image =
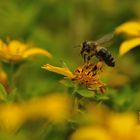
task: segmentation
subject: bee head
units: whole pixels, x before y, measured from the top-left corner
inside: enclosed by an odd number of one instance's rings
[[[85,40],[82,44],[82,47],[85,48],[88,46],[87,40],[86,42]]]
[[[90,46],[89,42],[85,41],[82,43],[82,52],[85,52],[90,53]]]

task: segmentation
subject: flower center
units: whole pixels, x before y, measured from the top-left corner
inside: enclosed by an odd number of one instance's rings
[[[77,68],[74,72],[74,78],[72,80],[78,83],[78,84],[86,86],[88,89],[93,90],[97,90],[95,89],[100,88],[100,91],[104,89],[102,88],[105,88],[105,84],[100,81],[99,78],[99,72],[101,68],[102,67],[98,67],[98,63],[96,64],[86,64]]]

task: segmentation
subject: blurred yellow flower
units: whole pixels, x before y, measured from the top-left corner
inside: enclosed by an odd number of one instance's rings
[[[62,123],[68,120],[71,115],[72,111],[72,105],[71,98],[65,94],[61,93],[55,93],[51,95],[49,95],[46,97],[39,98],[33,99],[29,101],[20,103],[16,103],[6,104],[0,105],[0,130],[3,130],[7,132],[16,132],[28,119],[28,121],[32,119],[42,119],[42,118],[52,122],[58,123]]]
[[[50,53],[46,50],[39,48],[30,47],[29,44],[25,44],[15,40],[12,41],[8,44],[4,43],[1,39],[0,41],[0,58],[2,61],[9,62],[18,62],[28,58],[29,57],[37,55],[44,55],[50,58],[52,57]]]
[[[18,104],[7,104],[9,105],[4,105],[0,106],[0,129],[4,130],[8,132],[16,132],[16,131],[22,124],[24,122],[25,116],[24,112]]]
[[[131,113],[114,113],[110,111],[105,108],[95,107],[94,109],[94,106],[88,106],[86,114],[89,118],[90,119],[92,119],[95,121],[86,122],[88,123],[84,124],[78,128],[74,131],[71,137],[71,140],[96,140],[94,139],[99,140],[140,140],[140,127],[137,121],[137,116]],[[80,117],[85,117],[83,116],[82,116]],[[92,118],[91,117],[92,115]]]
[[[105,91],[105,84],[100,81],[99,80],[99,76],[96,72],[96,70],[94,71],[93,69],[95,65],[93,64],[86,64],[79,67],[72,73],[68,68],[63,68],[57,67],[47,64],[41,67],[43,68],[50,71],[63,75],[70,79],[74,82],[78,84],[86,86],[89,90],[97,90],[99,88],[102,93],[106,92]]]
[[[129,39],[123,42],[120,47],[119,52],[120,55],[124,55],[126,53],[130,50],[140,45],[140,21],[136,22],[137,21],[129,21],[131,22],[127,22],[123,24],[116,28],[116,33],[118,34],[122,33],[126,34],[129,38]]]
[[[8,83],[7,74],[0,66],[0,83],[6,88],[8,88]]]
[[[90,123],[103,124],[105,122],[106,118],[108,118],[109,113],[110,113],[109,109],[105,106],[97,104],[93,102],[88,102],[85,107],[86,111],[86,115],[88,120],[90,120]]]
[[[76,130],[73,135],[72,134],[71,140],[111,140],[110,136],[109,135],[106,130],[101,127],[97,126],[84,126],[86,127],[82,127]]]
[[[108,117],[108,122],[109,130],[112,136],[113,135],[117,140],[121,139],[128,140],[130,139],[134,139],[135,135],[135,130],[137,126],[137,121],[136,116],[133,116],[135,115],[128,113],[130,114],[126,113],[120,114],[114,113],[116,114],[110,114]]]
[[[123,33],[129,36],[139,36],[140,34],[140,21],[131,21],[127,22],[123,24],[116,28],[116,33]]]
[[[36,99],[32,100],[24,105],[23,107],[23,111],[24,109],[28,117],[29,118],[37,118],[41,117],[46,118],[49,120],[56,122],[61,122],[65,121],[70,117],[71,111],[72,103],[70,99],[66,94],[61,93],[53,94],[46,97]]]

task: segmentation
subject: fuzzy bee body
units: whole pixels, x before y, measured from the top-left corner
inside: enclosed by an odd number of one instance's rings
[[[107,42],[111,39],[111,37],[107,35],[107,37],[104,37],[102,38],[98,41],[84,41],[82,44],[81,54],[84,59],[85,63],[86,62],[90,61],[93,56],[96,56],[99,60],[100,61],[106,62],[104,63],[111,67],[114,67],[115,66],[115,62],[113,57],[109,51],[104,47],[100,46],[103,44]]]
[[[115,66],[115,62],[113,57],[109,51],[105,48],[102,47],[97,53],[96,51],[96,57],[100,59],[98,60],[103,60],[108,66],[113,67]]]

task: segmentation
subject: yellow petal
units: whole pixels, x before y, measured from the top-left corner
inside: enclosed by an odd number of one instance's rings
[[[0,106],[0,127],[4,130],[8,132],[14,132],[18,130],[24,121],[25,118],[24,113],[21,109],[21,107],[16,104],[8,104],[10,105],[6,105]]]
[[[1,39],[0,42],[0,50],[5,49],[7,46]]]
[[[31,48],[27,50],[26,50],[23,55],[24,58],[27,58],[31,56],[40,55],[44,55],[50,58],[52,58],[52,55],[46,50],[38,48]]]
[[[8,46],[9,52],[10,53],[13,55],[22,55],[23,53],[27,48],[28,47],[24,44],[18,41],[14,40],[10,42]]]
[[[65,121],[65,120],[69,118],[71,110],[72,104],[71,99],[64,93],[55,93],[46,97],[34,99],[30,101],[23,106],[23,111],[25,111],[27,116],[27,118],[43,117],[44,119],[44,117],[52,121],[59,122]]]
[[[4,85],[7,84],[7,74],[1,67],[0,69],[0,83]]]
[[[4,61],[7,60],[8,56],[9,58],[9,54],[8,51],[9,53],[8,49],[7,44],[5,44],[1,39],[0,42],[0,59]]]
[[[111,139],[108,132],[104,129],[100,127],[90,126],[84,126],[86,127],[82,127],[76,130],[73,134],[70,140],[111,140]]]
[[[116,135],[116,137],[118,136],[124,138],[124,139],[128,139],[132,136],[135,129],[137,125],[137,119],[135,115],[133,114],[129,114],[125,113],[123,114],[113,114],[109,116],[108,121],[108,125],[111,133],[114,134],[114,138]]]
[[[138,46],[139,44],[140,46],[140,38],[134,38],[136,39],[131,39],[123,42],[120,47],[119,51],[119,55],[123,55],[129,51],[130,50]]]
[[[140,36],[140,22],[136,22],[132,21],[131,22],[127,22],[123,24],[118,27],[117,27],[115,32],[118,33],[124,33],[131,36]]]
[[[54,72],[65,76],[71,78],[75,77],[74,76],[71,71],[67,68],[63,68],[57,67],[47,64],[42,67],[43,68],[52,72]]]

